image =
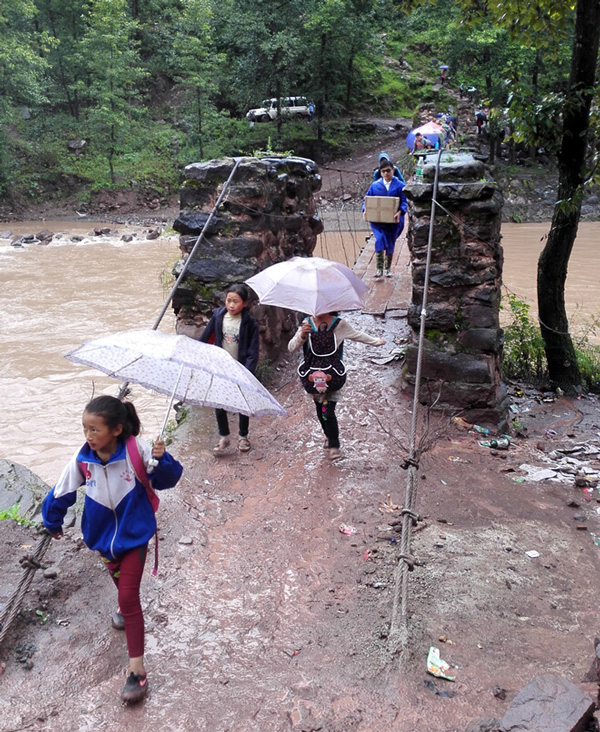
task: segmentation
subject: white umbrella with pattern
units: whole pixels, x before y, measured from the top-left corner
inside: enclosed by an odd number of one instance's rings
[[[174,335],[148,329],[121,332],[87,342],[65,356],[70,360],[96,368],[112,377],[127,382],[132,382],[168,395],[190,404],[224,409],[250,416],[266,416],[285,415],[286,411],[255,377],[252,373],[223,349],[182,335]]]

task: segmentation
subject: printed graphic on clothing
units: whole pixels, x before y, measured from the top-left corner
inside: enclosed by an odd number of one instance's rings
[[[222,332],[222,346],[231,356],[237,360],[238,356],[240,337],[239,339],[241,320],[241,315],[233,316],[226,312],[223,319]]]

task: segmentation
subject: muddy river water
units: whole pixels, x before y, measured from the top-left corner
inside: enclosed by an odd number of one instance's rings
[[[90,222],[58,222],[44,221],[6,225],[14,234],[35,233],[43,227],[64,235],[47,246],[27,245],[22,248],[12,247],[9,240],[0,239],[0,403],[3,409],[0,424],[0,455],[27,466],[52,484],[77,445],[83,441],[81,431],[81,409],[89,399],[100,393],[117,394],[118,388],[113,380],[92,369],[74,364],[63,356],[85,341],[122,330],[152,327],[170,287],[163,283],[179,253],[176,236],[147,242],[140,227],[119,227],[119,237],[89,236]],[[566,288],[567,308],[575,329],[587,317],[600,313],[600,251],[597,244],[600,234],[600,223],[582,223],[570,262]],[[531,304],[535,313],[537,260],[549,228],[549,224],[504,224],[503,241],[505,255],[504,278],[506,289]],[[167,397],[151,394],[140,387],[133,387],[133,396],[148,438],[160,430],[168,401]],[[173,333],[175,317],[168,311],[159,329]],[[120,241],[121,233],[136,231],[137,236],[130,244]],[[80,242],[69,240],[74,233],[85,236]]]

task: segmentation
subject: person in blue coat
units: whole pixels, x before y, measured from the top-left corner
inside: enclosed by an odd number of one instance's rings
[[[382,152],[379,156],[378,161],[378,167],[374,170],[373,175],[373,182],[381,179],[380,167],[383,161],[386,160],[391,164],[391,158],[386,152]],[[394,170],[393,175],[405,184],[406,182],[400,170],[397,166],[394,166]]]
[[[370,196],[387,196],[398,197],[400,201],[399,208],[395,215],[393,223],[369,222],[375,239],[376,265],[375,277],[381,277],[384,272],[387,277],[391,277],[391,265],[396,241],[404,229],[404,218],[407,208],[407,200],[403,191],[405,184],[395,177],[393,167],[388,158],[381,160],[380,169],[381,178],[370,185],[365,197]],[[364,218],[365,202],[362,207]]]

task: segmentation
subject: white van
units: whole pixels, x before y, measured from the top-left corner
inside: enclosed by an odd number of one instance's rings
[[[288,96],[282,98],[282,115],[298,119],[309,118],[310,114],[308,108],[309,104],[308,99],[304,96]],[[267,122],[276,119],[278,112],[278,100],[274,98],[263,100],[259,108],[250,109],[246,114],[246,118],[250,121],[254,121]]]

